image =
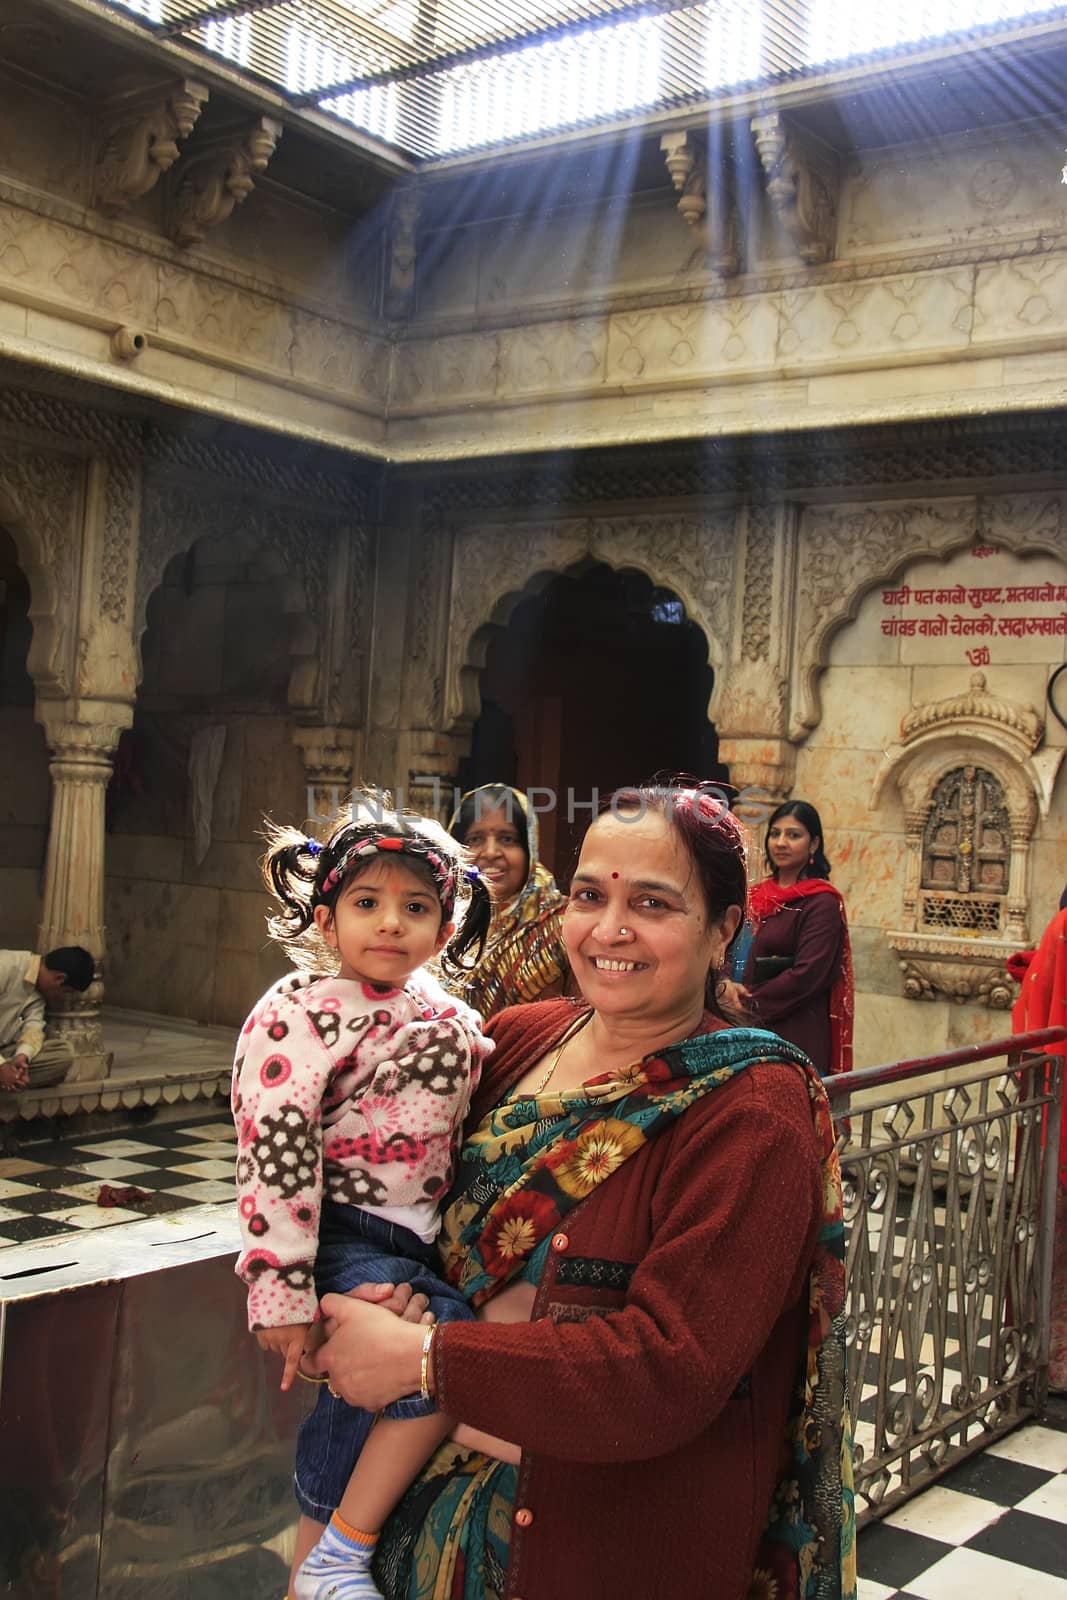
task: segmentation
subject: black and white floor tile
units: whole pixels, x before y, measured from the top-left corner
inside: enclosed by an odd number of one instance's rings
[[[1067,1600],[1067,1399],[1053,1399],[1043,1423],[1026,1425],[957,1466],[943,1480],[859,1535],[859,1600],[1037,1600]]]
[[[189,1123],[148,1126],[110,1135],[87,1134],[85,1138],[27,1145],[18,1157],[0,1158],[0,1247],[31,1242],[233,1199],[235,1134],[230,1118],[216,1112],[204,1118],[191,1117]],[[145,1196],[114,1207],[98,1204],[102,1187],[143,1190]]]

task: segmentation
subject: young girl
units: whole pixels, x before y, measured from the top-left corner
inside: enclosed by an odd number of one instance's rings
[[[318,952],[317,971],[292,974],[270,988],[245,1022],[236,1052],[231,1106],[238,1134],[237,1197],[244,1247],[235,1270],[248,1286],[249,1323],[261,1347],[284,1356],[283,1390],[289,1388],[304,1353],[319,1344],[318,1301],[326,1293],[347,1293],[363,1282],[406,1283],[426,1297],[438,1323],[472,1315],[461,1295],[438,1279],[433,1246],[459,1131],[491,1043],[481,1035],[478,1015],[450,997],[420,968],[434,955],[453,971],[467,949],[480,953],[491,912],[491,898],[460,847],[432,821],[380,813],[343,822],[324,845],[291,829],[272,831],[263,877],[281,905],[269,929],[303,968]],[[377,1531],[418,1470],[451,1430],[426,1390],[389,1406],[380,1421],[342,1402],[327,1384],[299,1431],[294,1481],[301,1517],[290,1600],[360,1600],[380,1596],[369,1571]],[[466,879],[471,899],[459,933],[453,937],[457,885]]]

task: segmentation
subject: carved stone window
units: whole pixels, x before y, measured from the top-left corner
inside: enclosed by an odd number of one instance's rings
[[[994,774],[984,768],[969,764],[953,768],[935,786],[923,835],[921,879],[922,899],[921,925],[926,928],[956,929],[981,934],[1000,934],[1010,874],[1011,822],[1003,786]]]
[[[1007,956],[1027,943],[1029,848],[1038,813],[1047,814],[1062,751],[1042,750],[1044,723],[1035,708],[992,697],[980,672],[966,693],[914,708],[903,721],[901,742],[887,753],[871,802],[875,805],[886,782],[892,777],[903,800],[907,847],[903,926],[887,933],[888,945],[899,954],[906,996],[978,1001],[998,1009],[1010,1006],[1015,991],[1003,967]]]

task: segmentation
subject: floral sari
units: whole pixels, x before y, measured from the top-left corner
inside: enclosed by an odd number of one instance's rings
[[[823,1174],[824,1209],[809,1285],[808,1342],[787,1427],[791,1466],[776,1489],[754,1573],[753,1596],[774,1579],[781,1600],[854,1600],[856,1588],[850,1429],[846,1402],[843,1347],[844,1243],[840,1177],[828,1104],[816,1073],[802,1053],[767,1031],[737,1028],[700,1036],[574,1090],[502,1100],[467,1139],[460,1157],[452,1199],[444,1214],[440,1246],[447,1278],[478,1306],[520,1276],[538,1282],[551,1235],[569,1211],[697,1100],[764,1061],[789,1061],[805,1076]],[[374,1571],[387,1600],[498,1600],[504,1591],[516,1468],[446,1442],[386,1524]]]

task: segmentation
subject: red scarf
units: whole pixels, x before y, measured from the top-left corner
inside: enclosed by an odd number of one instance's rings
[[[749,897],[749,917],[756,924],[764,922],[787,906],[817,893],[828,893],[836,897],[841,911],[843,940],[840,972],[830,992],[829,1010],[831,1030],[831,1075],[852,1071],[852,1046],[854,1003],[853,969],[845,905],[840,892],[827,880],[819,878],[802,879],[789,887],[782,887],[772,875],[759,883],[751,890]]]

